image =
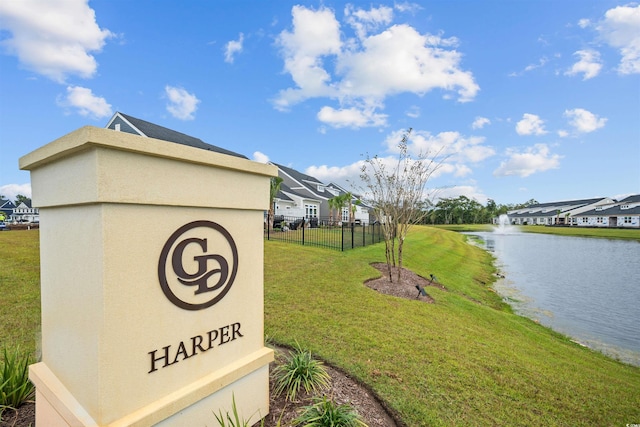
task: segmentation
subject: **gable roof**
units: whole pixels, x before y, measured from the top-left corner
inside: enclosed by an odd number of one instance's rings
[[[620,203],[624,204],[635,203],[640,203],[640,194],[635,194],[637,195],[632,195],[620,200]]]
[[[21,209],[28,208],[32,208],[31,200],[27,200],[25,201],[21,201],[16,207],[16,209],[20,208]]]
[[[288,187],[285,183],[281,183],[280,190],[275,198],[282,200],[295,201],[288,195],[292,195],[302,199],[319,201],[321,200],[311,197],[307,194],[303,194]]]
[[[640,205],[633,207],[628,208],[624,208],[620,205],[616,205],[605,209],[595,209],[580,213],[581,214],[575,215],[579,217],[586,216],[609,216],[607,217],[616,216],[625,216],[636,215],[640,214]]]
[[[213,145],[206,143],[199,139],[153,123],[130,116],[120,112],[116,112],[105,128],[109,129],[116,130],[116,125],[120,125],[118,130],[125,132],[141,136],[153,138],[189,146],[219,153],[247,159],[247,157],[241,154]]]
[[[580,213],[578,216],[627,216],[640,214],[640,194],[629,196],[619,202],[601,206],[585,212]]]
[[[0,200],[0,211],[8,212],[9,213],[13,213],[13,209],[17,206],[10,200]]]
[[[611,201],[611,199],[602,197],[598,198],[575,200],[561,201],[545,203],[541,203],[513,210],[506,213],[511,217],[529,217],[533,216],[537,217],[550,216],[554,216],[558,214],[558,210],[562,213],[595,204],[599,202]]]
[[[284,172],[300,183],[305,185],[309,187],[308,183],[312,183],[321,185],[325,185],[314,177],[299,172],[291,168],[286,167],[282,165],[271,162]]]

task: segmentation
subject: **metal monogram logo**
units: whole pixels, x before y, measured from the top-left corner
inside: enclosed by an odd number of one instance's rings
[[[220,301],[229,291],[234,281],[238,267],[238,254],[236,245],[230,233],[222,226],[214,222],[203,220],[186,224],[174,232],[164,245],[159,259],[158,274],[161,287],[165,295],[174,305],[187,310],[198,310],[210,307]]]

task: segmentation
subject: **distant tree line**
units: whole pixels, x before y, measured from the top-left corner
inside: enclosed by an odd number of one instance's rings
[[[441,198],[435,205],[431,204],[423,207],[427,212],[422,222],[425,224],[484,224],[491,223],[492,219],[513,210],[524,208],[538,203],[535,199],[531,199],[526,202],[519,204],[498,204],[490,198],[484,206],[475,200],[464,196],[459,196],[454,198]]]

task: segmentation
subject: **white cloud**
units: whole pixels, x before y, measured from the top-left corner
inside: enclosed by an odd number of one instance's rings
[[[260,163],[268,163],[270,159],[269,158],[267,155],[259,151],[257,151],[253,153],[253,160]]]
[[[475,119],[471,126],[473,130],[474,129],[481,129],[486,125],[491,124],[491,121],[487,118],[479,116],[475,118]]]
[[[106,102],[105,98],[96,96],[92,93],[91,89],[77,86],[68,86],[66,98],[58,98],[58,105],[65,107],[71,107],[77,109],[79,114],[97,119],[103,118],[112,115],[111,105]]]
[[[472,165],[496,154],[492,148],[483,146],[484,138],[474,137],[465,137],[456,132],[444,132],[437,135],[432,135],[425,131],[417,131],[413,130],[409,140],[409,149],[412,154],[429,152],[434,160],[432,166],[434,170],[429,179],[435,179],[444,175],[451,175],[455,177],[463,177],[473,174]],[[326,183],[333,182],[351,189],[357,192],[361,191],[366,192],[360,179],[362,168],[367,165],[364,159],[351,164],[340,166],[321,165],[308,167],[304,172]],[[391,155],[377,156],[378,160],[389,170],[397,166],[397,145],[405,131],[399,130],[388,134],[385,140],[387,148]],[[467,196],[486,200],[486,196],[475,190],[466,192]],[[433,190],[427,191],[428,195],[433,197]]]
[[[508,149],[506,153],[509,158],[505,161],[501,162],[500,166],[493,172],[493,176],[515,176],[526,177],[536,173],[558,168],[560,163],[562,156],[555,154],[551,154],[547,144],[537,144],[532,147],[526,148],[524,152],[519,152],[515,149]]]
[[[330,166],[326,165],[314,166],[313,165],[305,169],[304,173],[310,175],[327,184],[332,182],[345,187],[350,188],[356,192],[360,190],[362,185],[360,180],[360,176],[362,168],[365,164],[363,160],[344,166]]]
[[[430,190],[433,195],[433,202],[436,203],[441,199],[450,198],[456,198],[460,196],[464,196],[477,201],[482,204],[486,204],[489,198],[473,183],[475,185],[459,185],[434,189]]]
[[[23,0],[19,1],[0,1],[0,29],[9,31],[13,36],[0,41],[1,45],[10,53],[16,55],[21,63],[27,68],[62,84],[68,75],[75,75],[85,78],[90,78],[96,73],[97,63],[92,53],[101,51],[106,39],[114,35],[108,30],[100,28],[96,22],[94,10],[90,8],[86,0]]]
[[[26,197],[31,198],[32,197],[31,184],[27,183],[23,184],[9,184],[0,186],[0,195],[4,195],[6,199],[11,201],[15,201],[17,195],[22,195]]]
[[[347,4],[344,11],[346,22],[353,27],[359,39],[365,38],[368,33],[392,22],[393,16],[393,9],[389,7],[383,6],[376,8],[372,8],[368,11],[361,9],[356,9],[352,4]]]
[[[540,62],[536,63],[530,64],[525,67],[523,71],[519,72],[513,72],[508,75],[511,77],[515,77],[520,76],[527,72],[535,70],[535,69],[544,67],[549,61],[550,60],[546,57],[542,57],[539,61]]]
[[[620,74],[640,74],[640,5],[633,5],[629,5],[616,7],[609,10],[605,13],[605,17],[596,28],[602,37],[610,46],[618,49],[622,57],[618,70]]]
[[[584,29],[585,28],[589,27],[591,25],[591,21],[589,19],[583,18],[578,21],[578,26]]]
[[[462,55],[453,48],[457,43],[456,37],[444,38],[439,35],[421,34],[409,25],[394,25],[376,34],[378,27],[390,25],[393,13],[391,9],[383,7],[366,11],[349,6],[346,10],[346,22],[356,27],[359,38],[342,40],[341,27],[333,11],[325,7],[315,10],[295,5],[292,10],[293,30],[281,32],[277,39],[284,61],[284,70],[291,75],[296,86],[281,90],[273,102],[276,109],[286,111],[294,105],[307,99],[323,97],[339,101],[341,108],[322,111],[323,118],[328,112],[353,112],[353,106],[362,111],[367,111],[370,117],[380,116],[374,110],[383,108],[385,98],[391,95],[408,92],[421,96],[434,89],[443,89],[447,98],[451,92],[456,93],[459,102],[471,101],[479,90],[471,72],[460,69]],[[355,120],[351,126],[361,123],[384,125],[386,121],[379,120],[369,121]]]
[[[194,119],[194,114],[197,109],[197,105],[201,101],[193,94],[188,93],[185,89],[166,85],[165,88],[165,93],[169,100],[169,103],[166,108],[174,117],[183,120],[190,120]]]
[[[415,13],[423,7],[416,3],[403,2],[401,3],[394,3],[394,8],[399,11],[402,12],[406,12]]]
[[[563,115],[569,119],[569,124],[575,128],[576,132],[581,133],[589,133],[605,126],[607,118],[601,118],[587,110],[579,108],[571,110],[566,110]]]
[[[569,132],[568,132],[565,130],[558,130],[557,133],[559,137],[564,138],[569,136]]]
[[[565,72],[565,75],[576,75],[582,73],[583,75],[583,80],[587,80],[598,75],[602,68],[602,65],[599,52],[591,49],[584,50],[575,51],[574,55],[580,58],[570,69]]]
[[[293,22],[293,32],[283,31],[278,37],[276,41],[281,48],[285,63],[283,68],[290,74],[298,89],[290,88],[280,92],[279,96],[274,102],[275,107],[280,110],[287,110],[291,106],[310,97],[329,96],[336,92],[329,86],[331,75],[323,68],[322,57],[328,55],[340,53],[341,47],[339,24],[331,10],[323,7],[316,11],[300,6],[294,6],[292,10]]]
[[[225,62],[230,63],[234,63],[234,55],[237,53],[241,53],[243,49],[243,43],[244,37],[243,33],[239,33],[239,39],[230,41],[225,45]]]
[[[455,50],[448,50],[443,48],[454,43],[455,39],[444,39],[438,36],[420,34],[414,28],[407,25],[394,25],[381,33],[367,37],[363,42],[360,50],[348,50],[338,58],[337,72],[343,77],[339,85],[340,93],[347,97],[381,100],[390,95],[406,92],[422,95],[434,89],[441,89],[447,91],[456,91],[460,102],[471,101],[480,89],[470,72],[462,71],[459,67],[462,56]]]
[[[542,135],[548,133],[544,128],[544,121],[538,116],[534,114],[525,113],[520,121],[516,125],[516,132],[520,135]]]
[[[411,106],[406,112],[405,114],[409,117],[412,118],[416,118],[420,117],[421,112],[420,107],[416,106]]]
[[[335,128],[350,127],[354,128],[367,127],[375,127],[387,125],[386,124],[387,115],[374,113],[372,109],[362,110],[354,107],[345,109],[339,109],[337,110],[329,106],[325,106],[318,112],[317,116],[318,120]]]
[[[426,131],[415,131],[410,134],[408,145],[409,151],[415,155],[425,154],[429,157],[436,156],[441,159],[447,159],[447,161],[458,165],[469,163],[477,163],[494,155],[496,150],[483,144],[486,138],[473,136],[465,137],[458,132],[452,131],[443,132],[433,135]],[[393,153],[397,152],[397,146],[402,137],[403,131],[397,131],[392,133],[387,137],[386,142],[388,150]]]

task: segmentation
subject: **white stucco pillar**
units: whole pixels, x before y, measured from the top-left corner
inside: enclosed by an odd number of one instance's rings
[[[135,426],[215,425],[214,413],[231,411],[232,395],[243,418],[257,420],[268,413],[268,365],[274,353],[264,346],[263,321],[263,215],[268,206],[269,178],[277,174],[276,167],[209,151],[95,127],[83,127],[20,158],[20,167],[31,172],[33,204],[40,208],[40,230],[42,309],[42,361],[30,367],[30,377],[37,387],[36,420],[38,426]]]

